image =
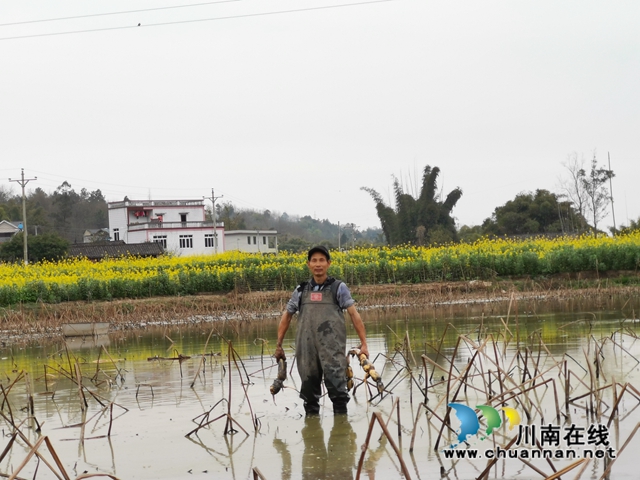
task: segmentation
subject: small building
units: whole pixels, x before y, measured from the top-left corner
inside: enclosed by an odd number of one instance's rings
[[[8,241],[17,233],[21,231],[21,222],[11,222],[4,220],[0,221],[0,244]]]
[[[106,258],[116,258],[124,256],[153,257],[158,257],[164,253],[164,249],[160,244],[151,242],[136,244],[127,244],[123,241],[108,242],[98,242],[74,244],[70,245],[67,254],[71,257],[84,257],[90,260],[97,261]]]
[[[84,231],[83,238],[83,243],[105,242],[109,240],[109,228],[101,228],[99,229],[88,229]]]
[[[204,200],[129,200],[126,196],[124,201],[108,203],[109,225],[109,234],[113,241],[123,241],[128,244],[151,242],[159,243],[166,251],[179,255],[190,255],[224,252],[224,225],[218,222],[214,229],[213,222],[206,221]]]
[[[277,231],[273,230],[233,230],[225,232],[225,251],[234,250],[251,253],[278,253]]]

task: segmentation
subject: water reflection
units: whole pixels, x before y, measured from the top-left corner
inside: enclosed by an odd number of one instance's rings
[[[292,463],[291,454],[286,443],[282,439],[274,438],[273,445],[276,450],[282,459],[282,480],[290,480],[292,471]]]
[[[60,339],[57,343],[0,348],[0,384],[9,391],[14,414],[23,420],[28,390],[35,394],[35,415],[70,471],[76,465],[78,474],[85,470],[104,472],[135,479],[192,478],[205,472],[215,478],[250,480],[252,467],[259,467],[268,479],[353,478],[372,409],[386,416],[392,412],[393,397],[369,407],[364,387],[349,405],[349,417],[322,416],[306,419],[295,388],[298,383],[294,367],[286,386],[274,401],[268,390],[277,370],[269,356],[270,345],[255,340],[276,338],[277,319],[231,326],[219,325],[221,337],[213,335],[207,344],[211,325],[193,327],[175,326],[111,334],[110,346],[84,341],[75,348]],[[403,432],[412,430],[420,394],[413,383],[402,379],[401,367],[381,355],[403,362],[396,349],[408,335],[415,358],[421,364],[421,354],[427,355],[430,409],[443,398],[452,354],[460,334],[480,344],[489,334],[498,341],[494,354],[509,366],[519,343],[522,354],[512,371],[515,380],[525,375],[519,366],[533,358],[545,368],[567,356],[579,387],[588,375],[587,370],[595,355],[588,345],[590,338],[610,337],[602,351],[604,359],[600,371],[606,383],[618,379],[637,385],[640,372],[635,359],[640,357],[638,302],[635,298],[611,311],[593,310],[586,303],[581,311],[561,309],[554,313],[522,307],[491,313],[486,305],[453,312],[433,309],[405,310],[386,316],[364,310],[371,350],[386,383],[393,387],[394,398],[400,398]],[[483,467],[478,462],[449,462],[433,452],[437,434],[423,413],[417,423],[412,478],[475,478]],[[365,457],[361,478],[400,478],[399,470],[386,440],[375,433]],[[612,439],[620,447],[640,418],[640,405],[627,389],[612,423]],[[215,409],[212,419],[228,410],[222,399],[228,397],[231,373],[232,414],[252,435],[225,436],[223,419],[186,438],[201,414]],[[62,369],[74,372],[77,361],[85,386],[101,398],[105,406],[114,401],[113,446],[106,437],[110,424],[109,415],[103,413],[104,407],[89,397],[89,409],[85,411],[72,376],[63,375]],[[488,390],[465,392],[464,401],[474,405],[486,401],[486,395],[499,395],[500,385],[485,364]],[[222,336],[232,338],[248,375],[229,370]],[[542,386],[532,392],[546,416],[556,412],[554,389]],[[637,477],[632,455],[627,452],[616,464],[616,479]],[[584,425],[587,421],[583,401],[566,412],[566,422]],[[490,478],[514,478],[520,466],[507,462],[493,470]],[[454,370],[461,371],[477,350],[473,348],[457,348]],[[251,381],[245,385],[261,429],[255,436],[242,379]],[[199,369],[203,352],[223,352],[223,356],[207,355],[204,371]],[[13,451],[13,466],[19,464],[27,451]],[[181,354],[192,357],[184,362],[161,359]],[[408,438],[399,446],[408,460]],[[608,396],[607,419],[616,400]],[[563,402],[564,383],[558,384],[558,392]],[[130,409],[122,418],[118,405]],[[37,440],[34,427],[25,431]],[[5,459],[0,471],[11,470]],[[16,380],[23,370],[30,378]],[[86,431],[69,427],[86,424]],[[424,376],[418,376],[419,385],[424,386]],[[0,427],[8,430],[8,423],[0,421]]]
[[[87,336],[65,337],[65,345],[71,350],[90,349],[104,346],[105,347],[110,347],[110,339],[108,334],[103,335]]]
[[[302,479],[307,480],[317,480],[329,478],[342,479],[352,479],[355,464],[356,442],[356,435],[346,415],[337,415],[332,418],[333,424],[326,445],[321,416],[309,416],[305,418],[305,424],[301,432],[304,445],[304,450],[302,460]]]

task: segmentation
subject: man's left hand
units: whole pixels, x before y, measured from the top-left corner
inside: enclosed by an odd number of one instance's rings
[[[367,345],[365,344],[366,345],[362,345],[358,348],[360,348],[361,355],[362,354],[366,355],[367,358],[369,358],[369,353]]]

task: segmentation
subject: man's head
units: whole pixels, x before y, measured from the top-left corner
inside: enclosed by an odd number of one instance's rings
[[[308,260],[307,264],[310,271],[313,276],[316,283],[322,283],[326,280],[328,269],[331,263],[330,259],[330,255],[327,249],[323,246],[316,246],[309,250],[308,255]]]
[[[326,247],[320,245],[314,247],[309,250],[308,255],[308,261],[310,261],[314,253],[320,253],[325,256],[326,260],[330,262],[330,255]]]

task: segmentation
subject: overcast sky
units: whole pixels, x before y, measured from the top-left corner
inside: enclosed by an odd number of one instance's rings
[[[373,200],[360,187],[373,187],[389,200],[393,174],[411,191],[426,164],[441,167],[440,185],[446,193],[458,185],[464,193],[453,213],[459,224],[478,224],[517,193],[542,188],[557,191],[565,159],[573,153],[605,163],[610,152],[617,224],[640,217],[640,1],[451,1],[399,0],[355,3],[336,0],[243,0],[207,3],[196,6],[14,25],[10,23],[194,4],[186,0],[0,1],[0,188],[24,168],[27,176],[39,178],[27,186],[51,192],[66,179],[75,188],[101,189],[108,200],[195,198],[211,195],[211,188],[238,207],[307,216],[364,227],[379,227]],[[77,30],[85,33],[40,36]]]

